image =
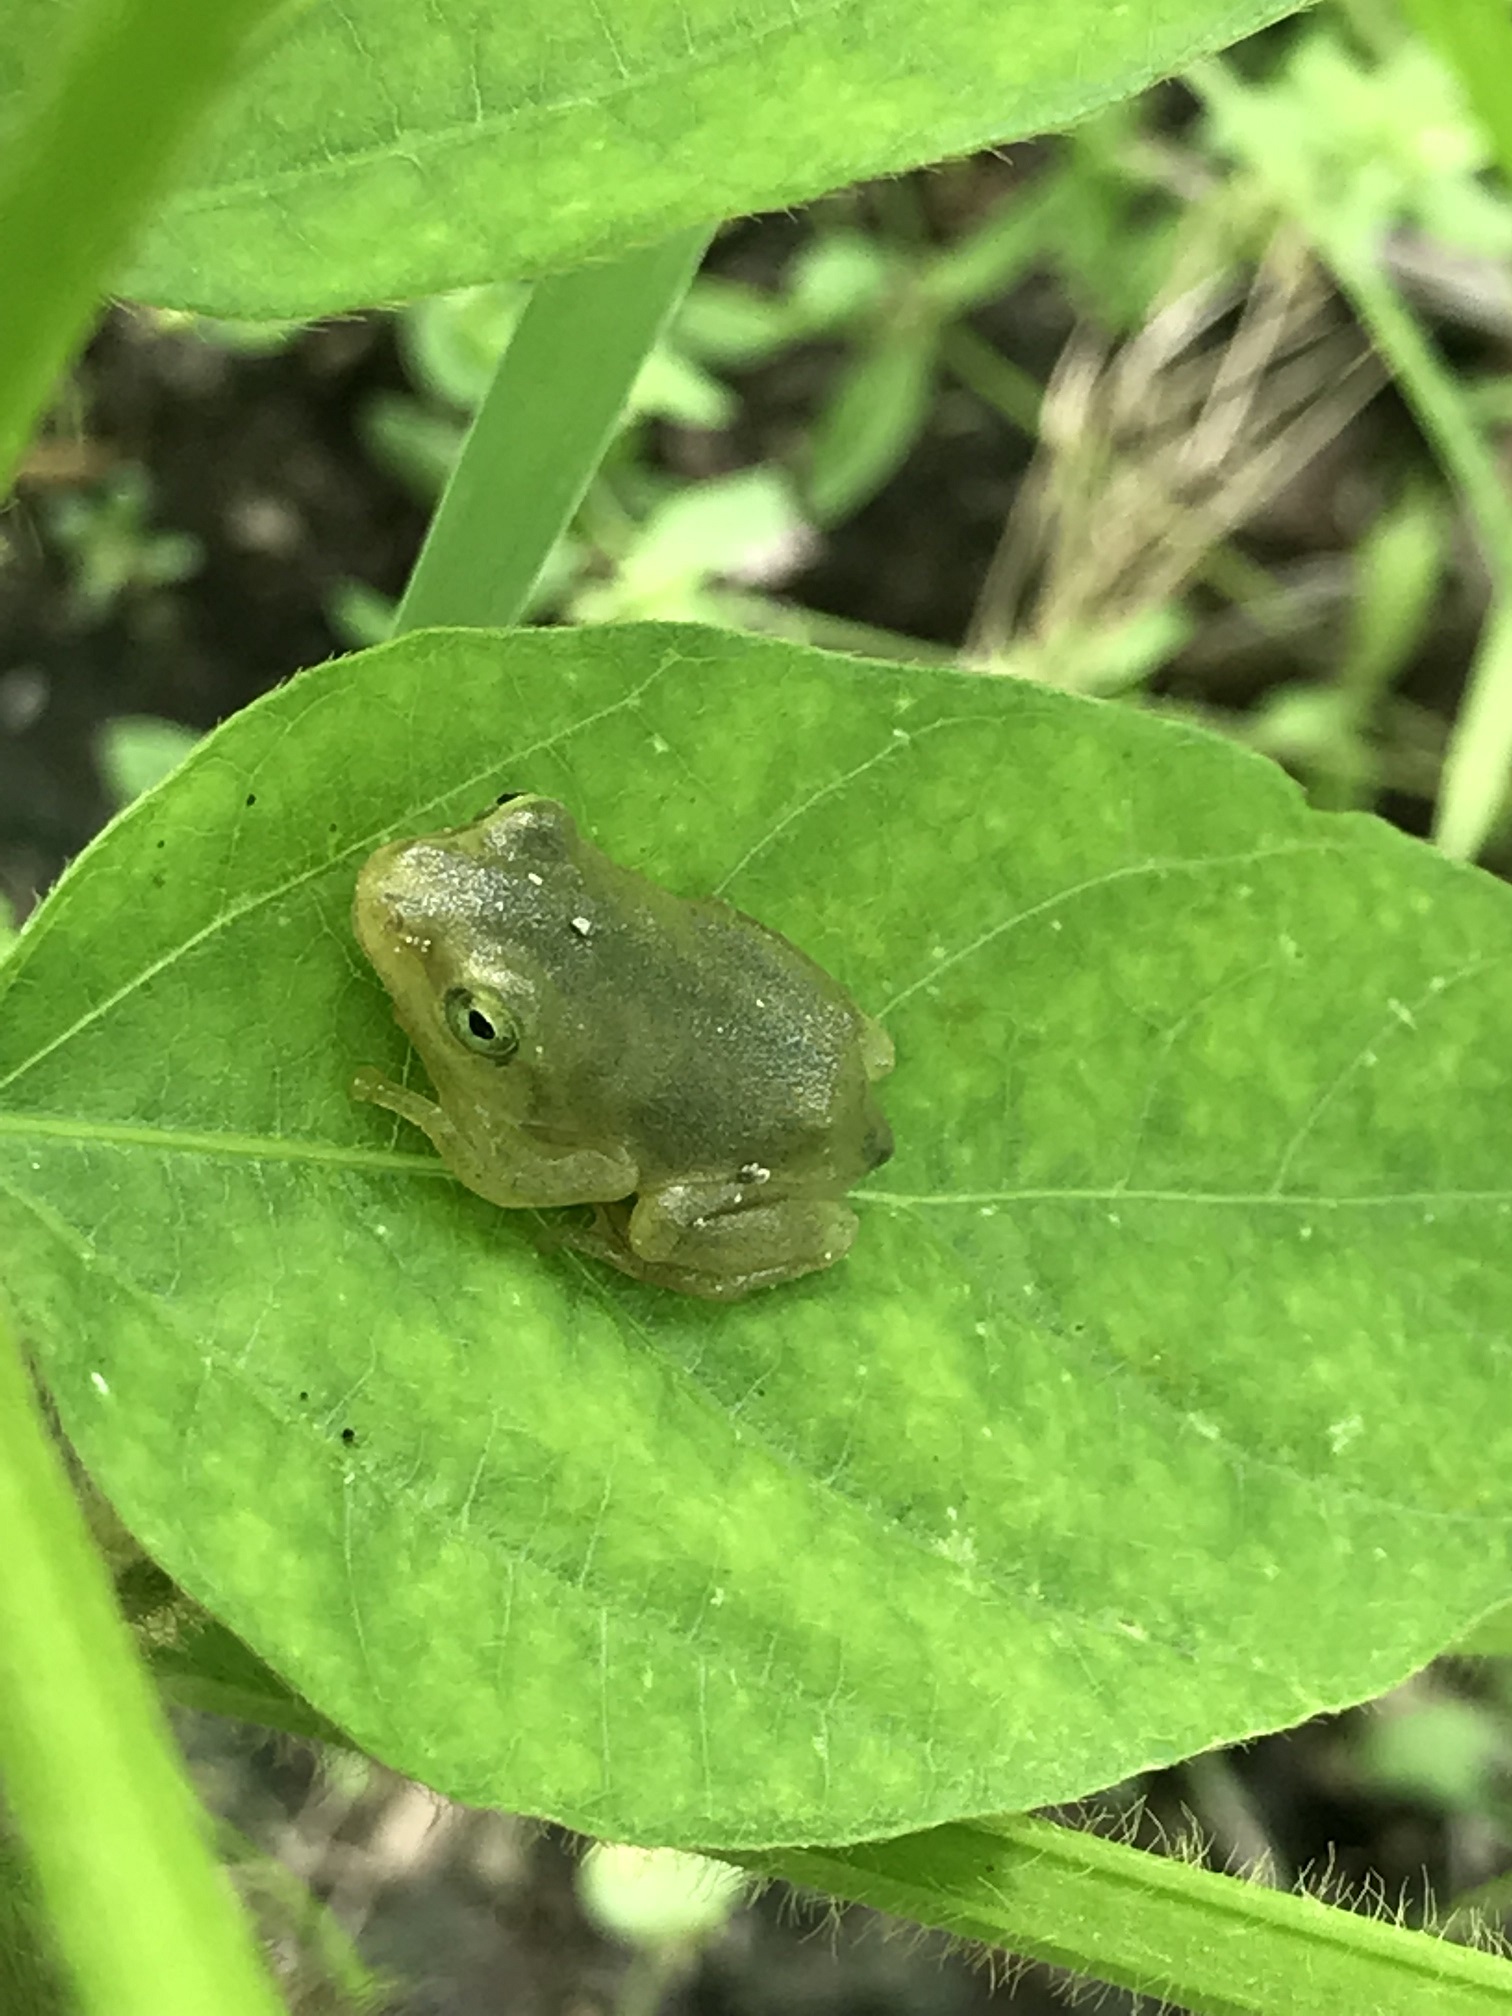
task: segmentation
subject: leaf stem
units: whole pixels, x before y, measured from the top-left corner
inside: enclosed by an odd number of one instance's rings
[[[1285,2009],[1289,2016],[1335,2016],[1339,2010],[1369,2010],[1375,2016],[1475,2016],[1512,2007],[1512,1966],[1498,1957],[1289,1892],[1222,1874],[1036,1818],[1023,1816],[948,1826],[886,1842],[724,1857],[740,1865],[1144,1994],[1171,2001],[1199,2016],[1247,2016]]]

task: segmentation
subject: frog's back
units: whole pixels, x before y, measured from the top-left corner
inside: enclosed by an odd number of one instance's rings
[[[653,1136],[673,1167],[690,1152],[738,1139],[750,1146],[742,1159],[786,1164],[808,1155],[825,1167],[858,1175],[885,1155],[868,1155],[861,1138],[875,1105],[860,1054],[863,1016],[836,980],[780,934],[716,901],[687,904],[693,950],[663,977],[676,1003],[674,1014],[691,1039],[693,1070],[665,1070],[643,1117],[649,1145]]]
[[[820,1181],[853,1181],[891,1153],[891,1139],[871,1089],[862,1053],[865,1018],[839,983],[785,937],[715,899],[681,899],[624,870],[615,901],[581,920],[588,930],[567,948],[576,970],[570,994],[586,1015],[575,1068],[563,1076],[571,1100],[630,1143],[648,1180],[700,1170],[728,1170],[752,1163]]]

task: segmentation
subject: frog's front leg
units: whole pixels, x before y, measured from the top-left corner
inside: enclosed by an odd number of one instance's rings
[[[585,1148],[552,1155],[516,1128],[491,1116],[477,1135],[481,1150],[438,1103],[396,1083],[369,1066],[357,1072],[350,1086],[352,1097],[380,1106],[419,1127],[431,1140],[449,1169],[470,1189],[504,1208],[548,1207],[623,1198],[634,1190],[639,1175],[635,1161],[621,1148],[612,1154]]]
[[[571,1243],[643,1281],[710,1299],[735,1300],[757,1289],[828,1267],[851,1247],[859,1224],[850,1207],[831,1197],[776,1195],[739,1179],[674,1182],[642,1194],[631,1209],[625,1202],[600,1206],[594,1226],[568,1236]]]

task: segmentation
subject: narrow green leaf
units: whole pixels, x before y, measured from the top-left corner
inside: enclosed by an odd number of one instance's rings
[[[474,421],[398,610],[396,632],[443,624],[508,626],[519,618],[553,546],[572,518],[626,407],[642,364],[686,290],[706,246],[707,232],[694,231],[655,248],[541,283],[534,291]]]
[[[0,156],[0,273],[8,277],[0,301],[0,496],[4,496],[30,432],[152,204],[166,183],[190,135],[242,57],[251,36],[281,0],[96,0],[87,6],[51,6],[26,22],[9,13],[0,29],[0,81],[14,76],[18,65],[33,67],[33,91],[14,103]],[[6,46],[30,28],[44,30],[32,47]]]
[[[29,1857],[83,2016],[276,2016],[281,2005],[258,1962],[250,1933],[203,1837],[201,1815],[111,1599],[109,1585],[35,1405],[17,1345],[0,1312],[0,1587],[0,1780]]]
[[[686,0],[674,7],[643,0],[519,0],[508,8],[481,8],[472,0],[311,0],[205,141],[180,192],[142,248],[125,290],[147,300],[242,316],[305,316],[574,266],[754,210],[787,206],[849,182],[1063,125],[1290,11],[1287,0],[1159,0],[1158,6],[1107,6],[1103,0],[931,0],[876,0],[838,8],[829,0]],[[0,89],[27,71],[64,16],[69,0],[10,0],[0,24]]]
[[[0,973],[0,1252],[74,1445],[148,1551],[319,1710],[384,1759],[466,1799],[554,1815],[617,1837],[706,1846],[852,1839],[1053,1800],[1391,1685],[1508,1594],[1512,1425],[1501,1399],[1512,1327],[1512,1066],[1505,1038],[1512,893],[1363,816],[1313,814],[1275,768],[1184,726],[1006,680],[859,661],[689,627],[421,635],[305,674],[221,728],[71,868]],[[865,1189],[856,1251],[831,1272],[723,1309],[643,1287],[533,1242],[530,1225],[460,1189],[416,1136],[347,1096],[357,1065],[403,1070],[406,1050],[346,921],[357,864],[380,838],[471,818],[506,788],[563,795],[614,855],[685,892],[720,890],[809,949],[894,1031],[900,1062],[885,1089],[899,1154]]]

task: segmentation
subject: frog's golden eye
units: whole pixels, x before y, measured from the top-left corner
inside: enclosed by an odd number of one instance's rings
[[[508,1062],[519,1049],[520,1033],[518,1024],[500,996],[488,989],[473,989],[459,986],[448,990],[444,1000],[444,1014],[450,1032],[462,1046],[477,1055],[497,1063]]]

